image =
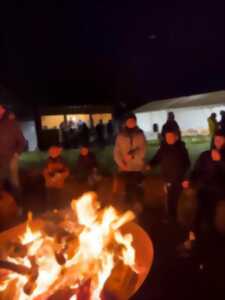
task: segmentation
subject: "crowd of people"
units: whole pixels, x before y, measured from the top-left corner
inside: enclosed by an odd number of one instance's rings
[[[65,148],[76,148],[84,144],[96,144],[99,146],[103,146],[107,144],[112,144],[114,137],[115,132],[114,127],[112,120],[109,120],[106,125],[101,118],[95,127],[92,119],[92,126],[88,126],[86,122],[79,120],[76,122],[71,117],[68,121],[64,120],[60,125],[59,136],[60,134],[59,140],[60,144]]]
[[[130,112],[124,117],[121,128],[116,137],[113,153],[114,160],[118,170],[114,177],[113,182],[112,194],[120,201],[126,203],[126,208],[132,208],[139,216],[143,210],[142,196],[143,192],[143,182],[146,172],[150,173],[155,167],[159,166],[161,179],[163,179],[166,198],[165,207],[165,215],[168,222],[178,223],[178,217],[177,213],[180,199],[185,191],[190,190],[194,191],[197,201],[197,211],[194,219],[187,232],[187,239],[184,243],[190,251],[190,243],[185,243],[195,240],[203,239],[213,232],[225,236],[225,130],[224,126],[225,116],[221,111],[221,122],[216,122],[216,115],[212,114],[208,120],[212,142],[211,147],[200,155],[192,168],[189,154],[173,112],[169,112],[167,121],[162,128],[161,137],[158,149],[150,161],[146,161],[147,153],[147,144],[144,133],[138,126],[136,116]],[[47,195],[46,200],[46,209],[59,208],[63,207],[63,190],[66,182],[72,174],[78,182],[86,182],[89,189],[95,189],[97,184],[103,179],[95,154],[91,151],[89,143],[86,124],[80,121],[79,128],[83,133],[78,157],[72,172],[62,157],[63,148],[58,145],[50,147],[47,160],[42,172]],[[25,149],[26,143],[19,125],[5,107],[0,105],[0,202],[1,212],[5,206],[11,207],[12,214],[16,214],[17,203],[13,199],[19,199],[20,187],[18,172],[18,163],[20,155]],[[95,128],[100,145],[104,141],[102,120]],[[111,120],[108,125],[109,135],[114,135]],[[61,124],[61,130],[68,130],[63,127],[67,124]],[[121,197],[121,182],[123,187]],[[71,129],[74,124],[70,124],[70,131]]]

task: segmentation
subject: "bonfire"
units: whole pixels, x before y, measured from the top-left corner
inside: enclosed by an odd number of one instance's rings
[[[29,213],[24,232],[20,235],[11,237],[2,243],[0,251],[0,300],[49,300],[56,299],[83,300],[128,299],[137,283],[139,272],[136,262],[136,252],[133,246],[133,233],[124,233],[122,229],[125,224],[130,222],[136,217],[132,211],[128,211],[122,214],[117,211],[111,206],[102,209],[95,194],[87,193],[80,198],[71,202],[71,208],[66,210],[49,212],[38,220],[38,229],[33,228],[32,214]]]

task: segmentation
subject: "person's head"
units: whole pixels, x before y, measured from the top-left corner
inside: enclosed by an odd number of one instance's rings
[[[219,150],[225,147],[225,136],[223,132],[219,130],[215,133],[214,140],[214,148],[218,150]]]
[[[60,156],[62,152],[62,148],[57,146],[54,146],[50,147],[48,151],[49,157],[54,159],[60,157]]]
[[[124,124],[125,122],[125,127],[129,129],[133,129],[137,127],[137,120],[135,114],[131,113],[129,114],[125,117],[125,121]]]
[[[168,114],[167,118],[170,122],[171,121],[175,120],[175,116],[173,112],[168,112]]]
[[[225,111],[223,110],[222,111],[221,109],[220,114],[223,119],[225,116]]]
[[[0,105],[0,120],[3,118],[7,111],[5,107],[2,105]]]
[[[211,116],[212,119],[216,119],[217,116],[216,113],[212,113]]]
[[[177,132],[170,130],[172,131],[167,131],[165,134],[165,140],[168,145],[173,145],[178,141],[179,137]]]
[[[88,145],[83,145],[80,149],[80,154],[83,158],[84,157],[88,156],[89,152],[89,148]]]

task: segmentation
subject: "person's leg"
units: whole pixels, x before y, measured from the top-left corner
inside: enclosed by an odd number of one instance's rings
[[[19,172],[19,158],[17,157],[13,157],[11,161],[10,162],[9,168],[10,174],[10,178],[11,184],[12,184],[14,188],[19,190],[20,189]]]
[[[178,200],[182,191],[182,188],[180,183],[172,183],[168,185],[167,196],[168,216],[169,215],[176,223],[177,217],[177,208]]]

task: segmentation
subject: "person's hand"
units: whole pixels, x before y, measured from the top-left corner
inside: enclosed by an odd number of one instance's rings
[[[213,161],[221,161],[221,155],[219,151],[214,149],[214,150],[211,151],[211,156]]]
[[[182,183],[182,187],[185,189],[188,189],[190,186],[190,182],[188,180],[184,180]]]

